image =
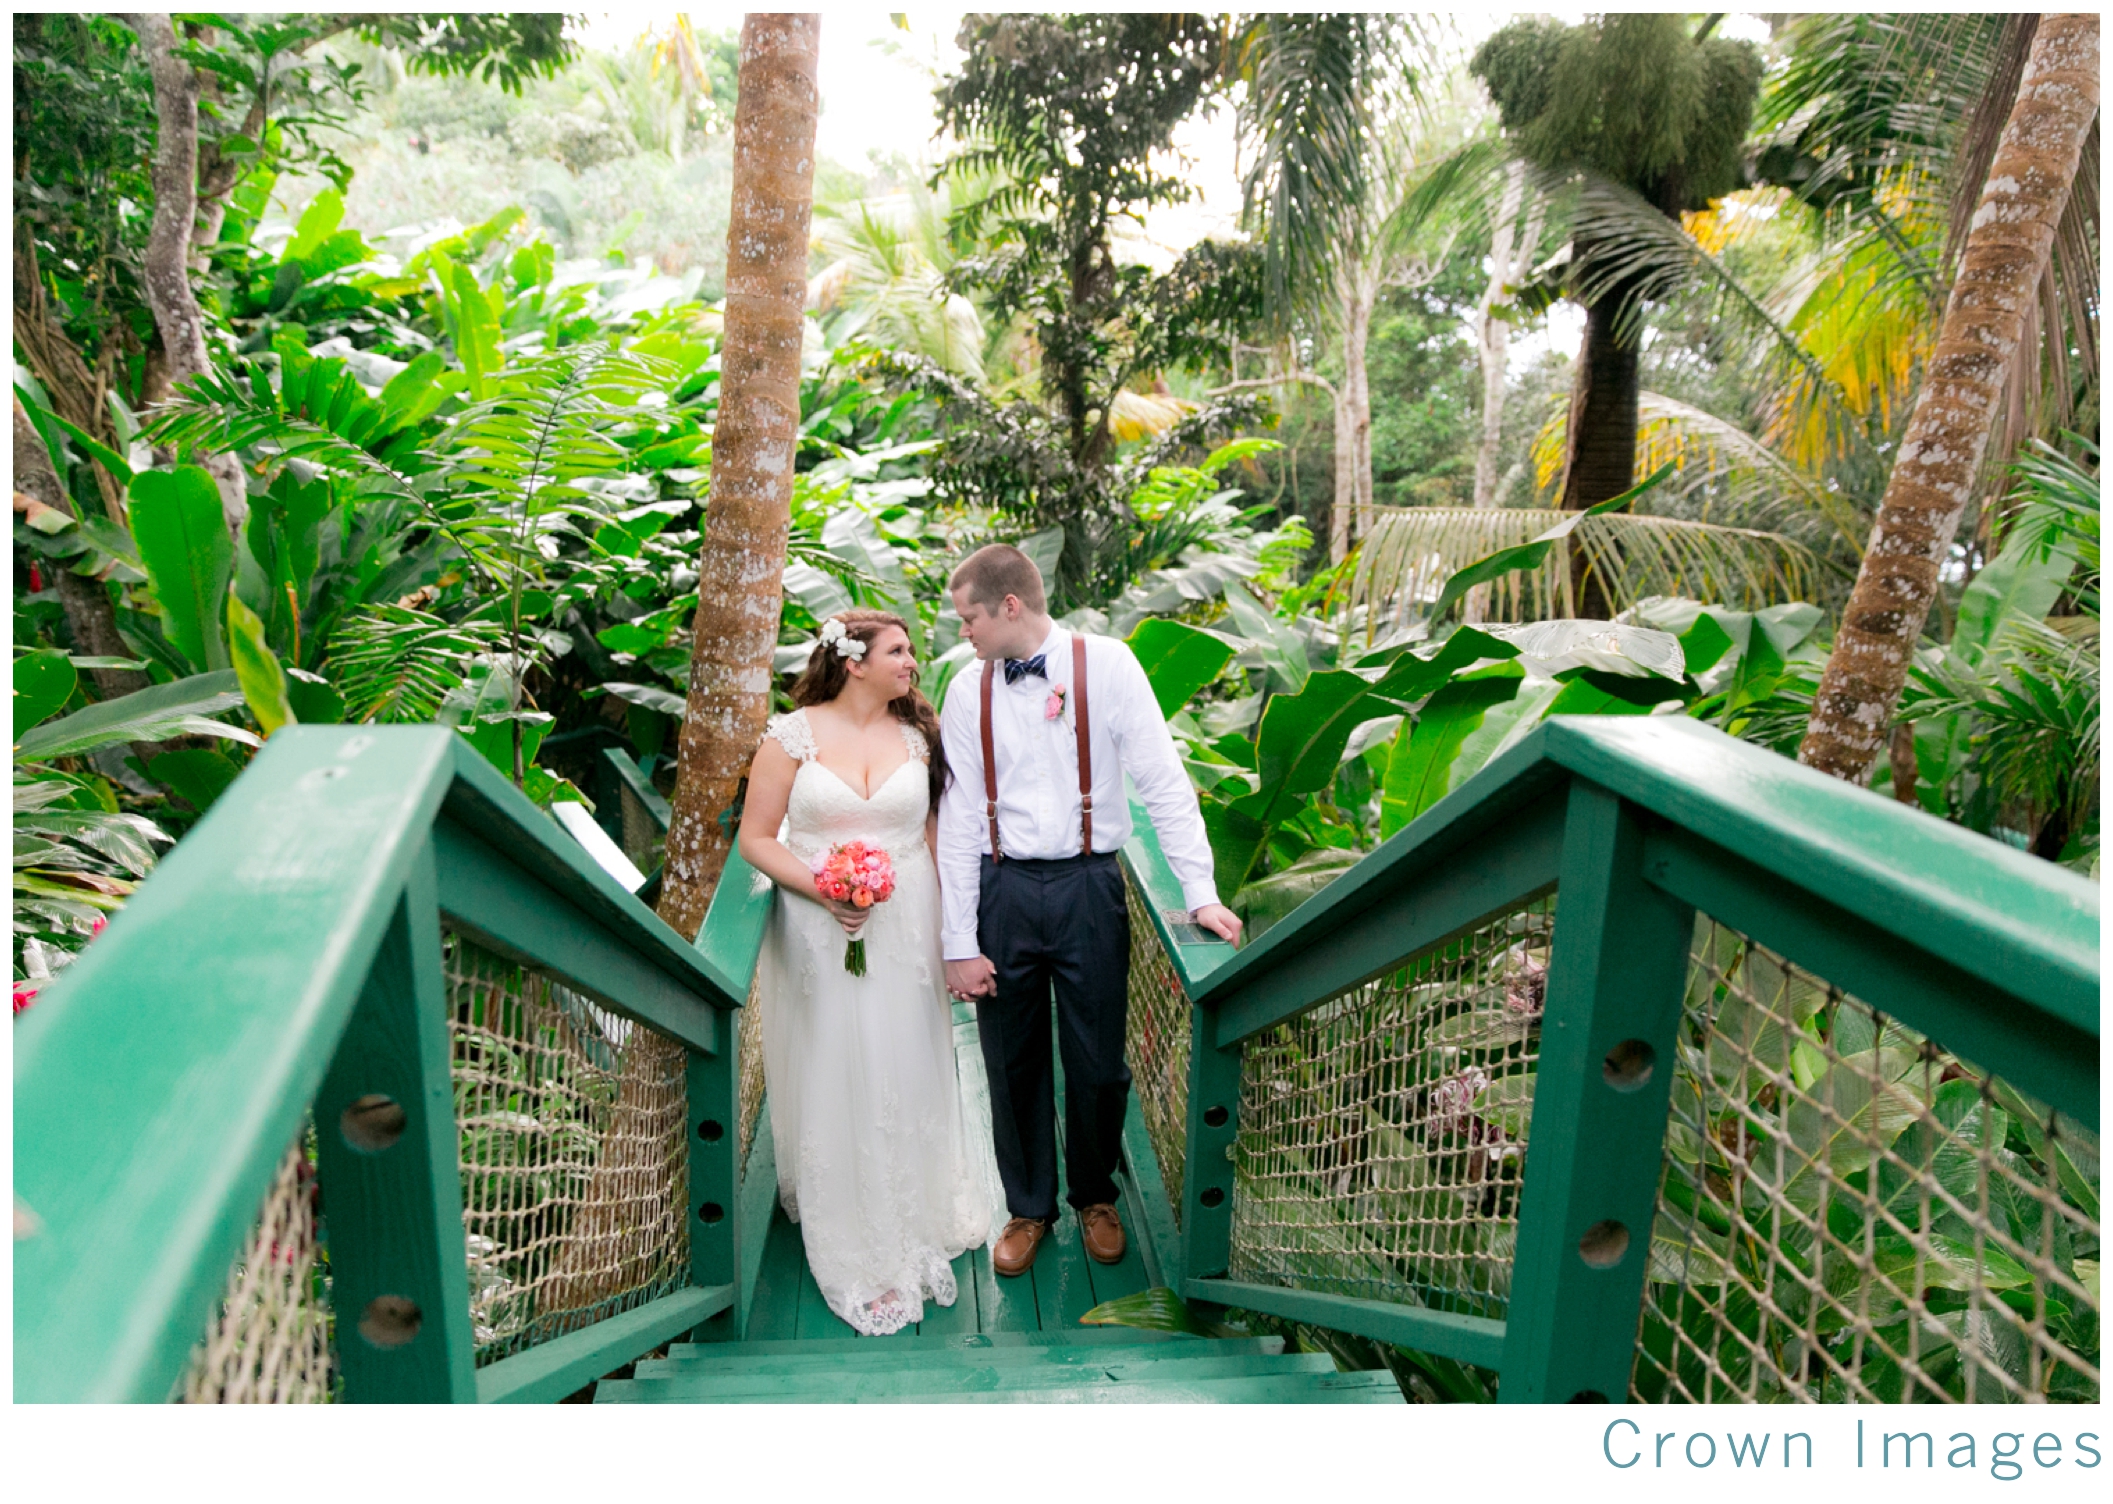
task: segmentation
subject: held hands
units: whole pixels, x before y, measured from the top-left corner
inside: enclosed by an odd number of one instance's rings
[[[964,1000],[979,996],[995,994],[995,969],[989,958],[979,955],[965,960],[949,960],[945,962],[945,978],[949,995]]]
[[[1243,928],[1242,921],[1228,908],[1221,904],[1211,904],[1196,909],[1192,916],[1194,922],[1229,942],[1237,944]]]

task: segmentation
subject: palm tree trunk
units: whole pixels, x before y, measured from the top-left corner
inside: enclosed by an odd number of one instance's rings
[[[1628,299],[1619,292],[1612,292],[1587,307],[1586,326],[1575,375],[1566,436],[1566,468],[1561,507],[1578,511],[1620,494],[1632,486],[1639,394],[1639,346],[1633,329],[1625,340],[1616,333]]]
[[[162,342],[168,382],[172,388],[211,370],[203,316],[189,282],[197,211],[199,79],[191,65],[176,55],[177,41],[170,15],[140,14],[127,18],[141,40],[153,79],[159,130],[150,176],[156,203],[149,236],[142,258],[141,281]],[[229,530],[238,530],[249,512],[241,467],[232,455],[206,455],[201,461],[217,482]]]
[[[1333,424],[1333,475],[1334,487],[1329,529],[1329,556],[1331,565],[1340,564],[1348,553],[1356,495],[1355,472],[1355,448],[1351,435],[1353,424],[1343,386],[1331,389]]]
[[[740,45],[720,404],[715,434],[689,683],[659,914],[681,933],[695,937],[732,841],[731,820],[722,825],[769,714],[799,422],[799,399],[818,98],[818,14],[746,14]]]
[[[1477,310],[1477,331],[1483,389],[1473,504],[1476,508],[1492,508],[1497,501],[1499,451],[1508,372],[1508,321],[1498,316],[1499,306],[1508,300],[1507,288],[1521,280],[1531,263],[1539,238],[1543,214],[1542,201],[1526,187],[1524,161],[1513,163],[1508,173],[1493,234],[1490,279]]]
[[[1633,485],[1639,398],[1640,344],[1636,328],[1622,329],[1624,322],[1634,323],[1628,311],[1631,298],[1626,289],[1612,290],[1588,306],[1585,333],[1575,376],[1566,437],[1567,459],[1561,507],[1579,511],[1623,493]],[[1575,533],[1565,546],[1569,582],[1567,614],[1602,621],[1613,614],[1597,572],[1591,569],[1580,538]]]
[[[1499,305],[1508,300],[1507,287],[1522,279],[1538,246],[1544,205],[1525,185],[1526,163],[1517,160],[1508,171],[1492,239],[1490,279],[1477,311],[1477,336],[1483,386],[1480,435],[1477,451],[1473,506],[1482,510],[1497,505],[1499,484],[1498,466],[1508,374],[1508,321],[1498,316]],[[1462,622],[1473,625],[1485,621],[1491,589],[1487,583],[1472,588],[1463,604]],[[1531,199],[1523,227],[1519,215]]]
[[[1355,538],[1360,544],[1368,538],[1375,522],[1371,446],[1371,404],[1367,360],[1369,329],[1377,294],[1377,279],[1371,267],[1355,265],[1345,269],[1349,290],[1344,311],[1344,397],[1351,454],[1352,501],[1355,513]]]
[[[2099,99],[2099,22],[2095,14],[2043,16],[1979,202],[1930,362],[1798,753],[1799,761],[1851,782],[1865,779],[1887,730],[1937,589],[1939,574],[1974,486],[2000,408],[2003,388],[2038,289]]]

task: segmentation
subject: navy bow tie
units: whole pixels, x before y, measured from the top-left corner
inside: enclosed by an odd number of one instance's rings
[[[1025,677],[1032,676],[1046,678],[1046,655],[1039,654],[1026,660],[1008,659],[1004,662],[1005,681],[1009,685],[1015,684]]]

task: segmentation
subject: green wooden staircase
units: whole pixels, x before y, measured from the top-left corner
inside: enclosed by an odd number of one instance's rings
[[[1114,1267],[1089,1262],[1067,1215],[1024,1277],[997,1279],[984,1249],[960,1257],[958,1301],[892,1338],[858,1339],[828,1311],[781,1212],[751,984],[771,900],[735,857],[693,945],[445,727],[287,727],[15,1028],[14,1398],[19,1401],[603,1402],[1397,1403],[1437,1373],[1451,1396],[1540,1401],[2096,1399],[2099,1386],[2099,889],[2095,883],[1676,717],[1573,717],[1542,725],[1260,938],[1238,949],[1197,940],[1142,810],[1123,856],[1133,917],[1128,1058],[1135,1077],[1120,1180],[1130,1254]],[[1208,1336],[1083,1324],[1094,1307],[1157,1288],[1178,1293]],[[1360,1372],[1274,1335],[1322,1328]],[[982,1060],[964,1010],[955,1043],[970,1088]]]
[[[1286,1353],[1280,1336],[1218,1339],[1091,1327],[1080,1331],[971,1333],[882,1340],[830,1340],[675,1345],[664,1359],[640,1361],[630,1380],[606,1380],[597,1386],[597,1403],[1401,1403],[1400,1389],[1385,1371],[1339,1373],[1332,1359],[1320,1353]]]

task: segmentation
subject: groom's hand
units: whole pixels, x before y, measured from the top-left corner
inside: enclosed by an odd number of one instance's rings
[[[979,955],[973,958],[945,961],[945,980],[950,995],[964,1000],[978,996],[995,994],[995,972],[993,964],[987,957]]]
[[[1221,904],[1210,904],[1195,910],[1192,917],[1195,923],[1229,942],[1237,944],[1243,928],[1241,920],[1228,908]]]

